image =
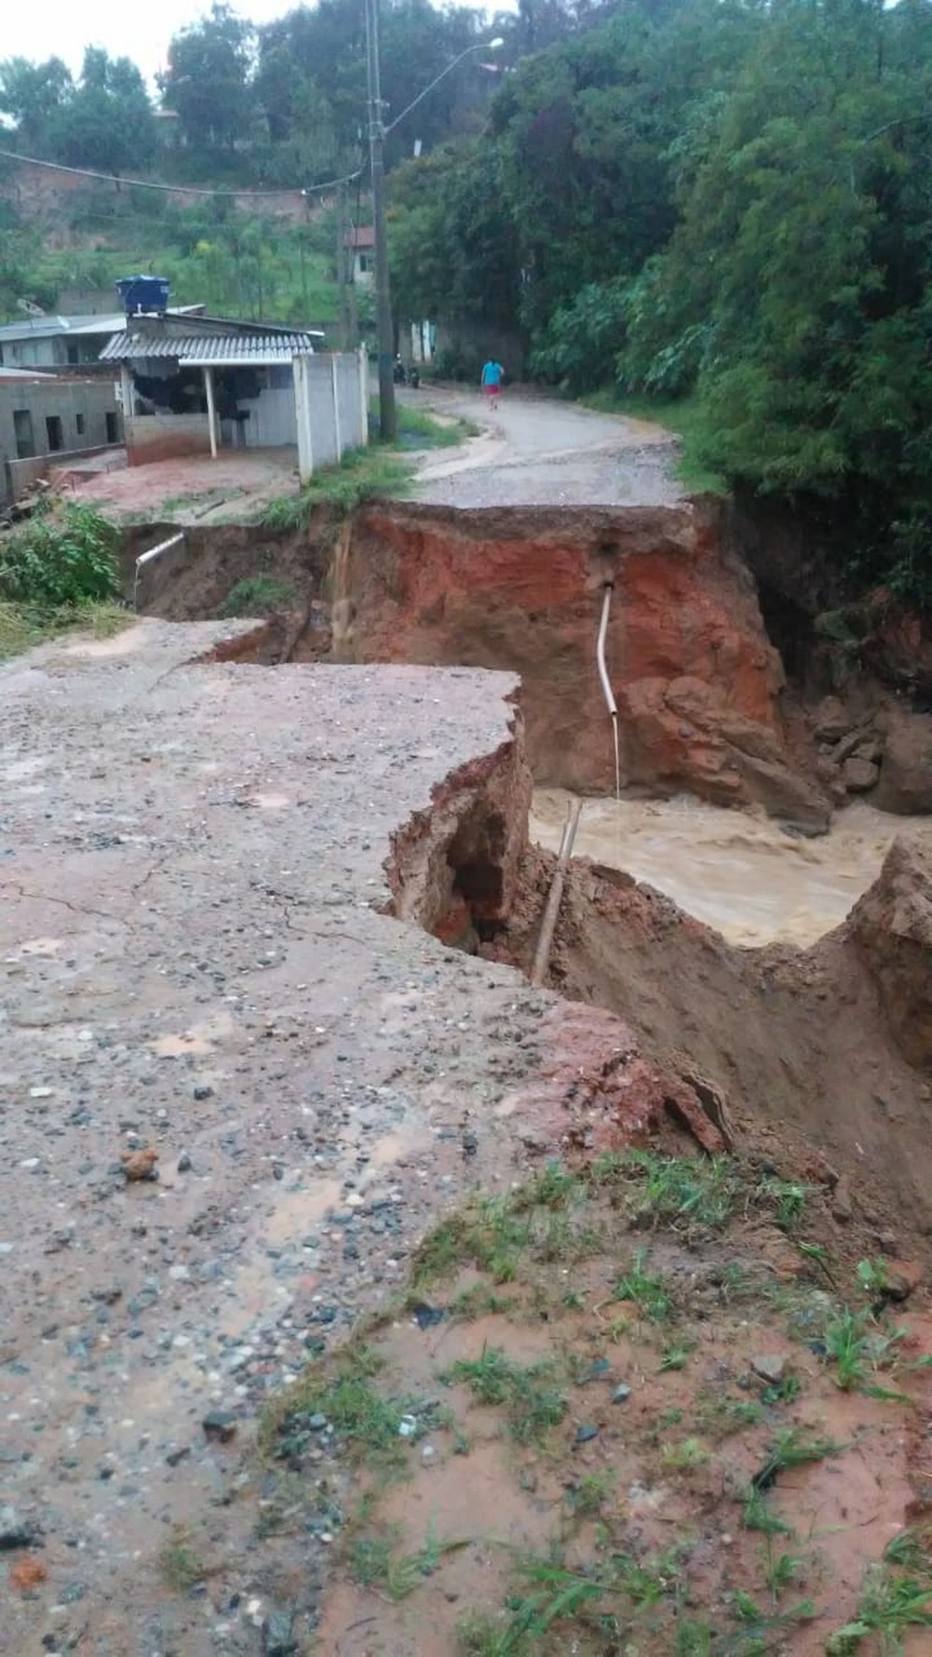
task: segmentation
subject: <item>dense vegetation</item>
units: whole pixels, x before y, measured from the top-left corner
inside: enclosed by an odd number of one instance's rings
[[[0,661],[76,625],[103,636],[124,625],[128,614],[116,604],[119,580],[116,529],[91,508],[69,505],[59,508],[46,501],[25,524],[0,534]]]
[[[492,321],[523,333],[536,373],[577,393],[610,382],[621,393],[694,394],[700,458],[736,485],[788,497],[842,526],[860,577],[884,576],[910,597],[932,598],[932,339],[930,147],[932,143],[932,4],[914,0],[886,9],[875,0],[630,0],[601,14],[604,20],[520,64],[494,103],[489,130],[475,141],[445,148],[395,174],[393,246],[397,283],[413,313]]]
[[[164,195],[130,188],[116,192],[108,185],[91,185],[58,210],[58,228],[67,228],[66,246],[49,247],[40,227],[0,203],[0,320],[17,315],[17,301],[24,296],[48,310],[60,305],[66,290],[110,289],[117,307],[114,279],[145,268],[169,278],[173,304],[204,303],[214,313],[315,325],[332,321],[337,316],[338,294],[335,278],[336,223],[333,208],[319,210],[302,225],[275,218],[261,219],[236,208],[226,197],[183,208]],[[359,295],[365,313],[367,296]]]

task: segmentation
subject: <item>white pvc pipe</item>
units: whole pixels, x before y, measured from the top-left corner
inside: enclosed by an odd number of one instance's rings
[[[597,657],[598,669],[608,710],[612,718],[617,718],[618,710],[607,669],[605,657],[605,648],[613,585],[608,582],[605,586],[597,646]]]
[[[184,532],[181,531],[138,556],[135,561],[135,573],[133,595],[133,605],[136,610],[139,578],[141,566],[180,543],[184,541]]]
[[[597,664],[607,706],[612,722],[614,749],[616,792],[616,799],[620,799],[620,789],[621,777],[619,723],[618,710],[605,660],[605,648],[613,587],[612,582],[606,582],[604,589],[603,602],[597,644]]]

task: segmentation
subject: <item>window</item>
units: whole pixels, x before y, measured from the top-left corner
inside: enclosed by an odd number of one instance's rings
[[[118,432],[117,416],[115,412],[109,411],[105,413],[106,431],[106,440],[108,444],[114,444],[119,441]]]
[[[48,447],[48,452],[55,452],[63,449],[63,438],[62,419],[56,415],[51,415],[46,417],[46,424]]]
[[[84,436],[85,431],[85,417],[83,413],[77,413],[75,417],[76,432],[78,437]]]
[[[30,410],[15,410],[13,416],[17,459],[32,458],[35,454],[35,446],[32,421]]]
[[[367,273],[370,267],[368,254],[360,253],[358,256],[358,265],[360,273]]]
[[[79,349],[76,343],[68,343],[66,347],[67,363],[70,365],[76,365],[79,361]]]

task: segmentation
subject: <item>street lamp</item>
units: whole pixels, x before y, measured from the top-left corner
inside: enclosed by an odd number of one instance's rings
[[[397,435],[397,419],[393,373],[394,344],[387,248],[384,179],[384,139],[449,73],[474,51],[498,49],[505,44],[500,36],[489,42],[475,42],[448,64],[386,128],[384,124],[380,83],[379,0],[365,0],[369,126],[373,212],[380,427],[382,442],[394,442]]]

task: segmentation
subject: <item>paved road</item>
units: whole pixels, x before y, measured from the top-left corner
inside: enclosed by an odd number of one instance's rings
[[[460,507],[518,505],[671,505],[684,497],[673,475],[676,450],[674,437],[661,426],[621,416],[597,413],[560,401],[506,390],[494,411],[478,393],[431,390],[401,393],[405,401],[444,414],[458,415],[482,426],[482,435],[455,450],[434,451],[419,471],[415,499]]]
[[[256,1657],[271,1650],[260,1627],[278,1592],[311,1613],[324,1547],[302,1531],[286,1561],[279,1538],[261,1561],[254,1532],[257,1465],[240,1459],[264,1399],[302,1366],[314,1341],[341,1339],[359,1309],[383,1304],[403,1278],[405,1258],[432,1213],[466,1187],[523,1175],[528,1112],[515,1110],[513,1134],[495,1113],[510,1085],[534,1067],[535,1032],[548,1001],[509,970],[454,951],[378,912],[389,896],[383,865],[393,832],[426,806],[445,773],[506,743],[512,675],[420,667],[256,667],[198,661],[228,626],[143,623],[102,644],[57,643],[0,668],[5,723],[0,741],[0,1497],[36,1535],[47,1580],[35,1594],[6,1596],[0,1651],[79,1650],[95,1657]],[[201,1597],[167,1590],[160,1557],[179,1525],[213,1573]],[[119,1155],[147,1143],[159,1150],[160,1181],[125,1185]],[[237,1437],[228,1447],[207,1440],[200,1420],[217,1407],[237,1413]],[[468,1121],[476,1154],[465,1158],[460,1137]],[[447,798],[448,836],[458,820]]]

